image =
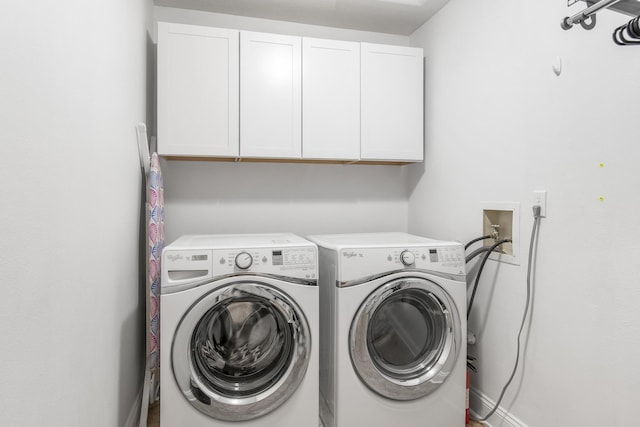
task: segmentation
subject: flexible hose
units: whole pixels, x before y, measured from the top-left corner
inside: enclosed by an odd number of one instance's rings
[[[485,252],[490,251],[491,247],[489,246],[484,246],[475,250],[465,257],[465,263],[467,263],[467,264],[476,257],[481,254]]]
[[[490,235],[486,235],[474,239],[465,244],[464,248],[465,250],[467,249],[473,244],[480,241],[492,238],[492,236]]]
[[[532,230],[529,248],[527,275],[527,290],[525,308],[517,338],[517,350],[515,363],[511,374],[508,380],[504,386],[496,403],[492,410],[485,416],[478,421],[485,421],[495,413],[501,402],[517,371],[520,355],[520,343],[521,337],[526,321],[527,316],[529,312],[531,296],[531,280],[534,249],[534,243],[536,239],[539,228],[540,216],[540,206],[534,206],[534,222]]]
[[[492,252],[498,248],[501,245],[508,242],[511,242],[511,239],[504,239],[497,242],[485,251],[487,252],[483,258],[476,276],[476,279],[473,288],[469,303],[467,309],[467,320],[468,320],[475,297],[482,271],[484,267]]]

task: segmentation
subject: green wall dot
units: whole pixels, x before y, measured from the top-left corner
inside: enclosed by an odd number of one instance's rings
[[[599,197],[600,202],[603,202],[604,201],[604,197],[602,196]]]

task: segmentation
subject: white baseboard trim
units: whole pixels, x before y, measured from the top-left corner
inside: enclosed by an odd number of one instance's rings
[[[141,387],[133,403],[133,405],[126,420],[125,427],[138,427],[139,425],[141,408],[142,404],[143,387]]]
[[[495,405],[494,401],[476,389],[472,388],[471,387],[470,392],[471,397],[470,401],[471,403],[470,414],[472,418],[477,419],[489,413]],[[503,427],[528,427],[525,423],[506,411],[500,406],[488,420],[484,422],[488,427],[498,426]]]

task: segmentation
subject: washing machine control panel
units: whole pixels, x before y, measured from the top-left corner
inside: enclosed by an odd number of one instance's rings
[[[458,244],[452,244],[433,247],[405,247],[383,248],[364,248],[342,249],[340,253],[340,281],[355,280],[392,271],[404,269],[416,269],[432,271],[456,276],[465,274],[465,259],[463,246]]]
[[[311,280],[317,279],[317,247],[307,247],[265,248],[256,248],[217,250],[213,250],[213,270],[214,276],[220,276],[242,272],[268,274]]]

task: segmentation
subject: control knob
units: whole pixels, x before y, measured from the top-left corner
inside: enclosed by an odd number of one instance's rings
[[[400,257],[401,262],[406,266],[414,265],[415,261],[415,255],[411,252],[407,250],[405,250],[401,252]]]
[[[235,256],[235,265],[240,269],[245,270],[252,266],[253,260],[252,255],[247,252],[241,252]]]

